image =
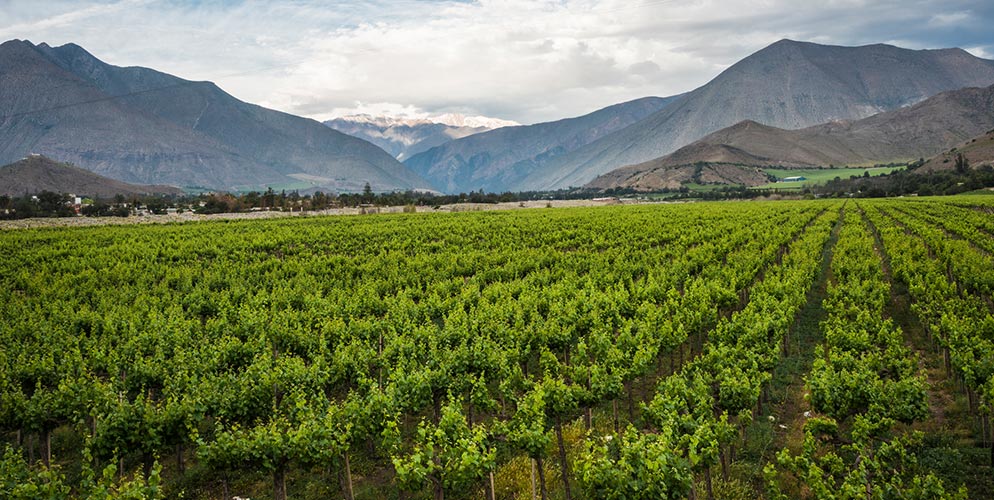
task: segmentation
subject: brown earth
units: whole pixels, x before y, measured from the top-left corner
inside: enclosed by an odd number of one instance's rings
[[[994,166],[994,129],[981,136],[973,139],[930,159],[917,171],[922,172],[930,172],[955,169],[956,154],[962,154],[972,168],[984,166]]]
[[[69,164],[61,163],[40,155],[34,155],[0,168],[0,195],[19,196],[26,194],[34,194],[44,191],[108,198],[117,195],[150,195],[155,194],[180,195],[184,192],[177,187],[162,185],[143,185],[131,184],[108,178]]]

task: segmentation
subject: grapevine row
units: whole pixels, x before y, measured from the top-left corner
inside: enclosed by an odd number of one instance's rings
[[[889,256],[895,277],[906,283],[914,303],[912,308],[926,327],[931,340],[939,345],[948,370],[952,371],[964,384],[971,408],[980,415],[983,441],[990,443],[991,439],[990,413],[994,399],[994,321],[988,303],[979,295],[956,285],[970,279],[954,271],[965,269],[960,267],[951,270],[949,262],[938,256],[950,254],[949,246],[958,246],[957,240],[945,240],[910,237],[907,231],[914,227],[926,234],[934,234],[908,218],[898,216],[886,217],[876,205],[868,205],[867,214],[879,234]]]
[[[947,494],[941,481],[931,474],[917,475],[907,468],[916,462],[910,448],[924,437],[920,432],[903,432],[896,426],[923,420],[929,415],[926,379],[918,370],[915,357],[903,344],[902,332],[883,312],[890,299],[890,288],[885,278],[881,259],[874,247],[874,240],[859,212],[852,209],[846,213],[831,265],[834,282],[829,284],[827,297],[822,305],[829,314],[821,326],[826,344],[816,347],[814,363],[805,384],[814,413],[805,424],[805,436],[802,450],[796,455],[786,448],[778,454],[776,464],[767,465],[766,473],[772,499],[803,498],[834,499],[881,498],[893,495],[918,498],[927,491],[931,498],[965,498],[965,493]],[[790,497],[783,492],[782,484],[789,484],[794,492]]]
[[[823,249],[838,215],[837,208],[826,211],[792,244],[779,265],[768,270],[762,280],[751,287],[749,303],[743,309],[720,321],[703,353],[685,366],[681,371],[661,380],[655,398],[644,407],[644,417],[648,427],[642,430],[630,427],[622,434],[591,441],[578,464],[580,479],[588,495],[593,498],[683,498],[694,493],[694,475],[703,475],[710,499],[711,470],[715,465],[727,463],[730,447],[737,441],[740,429],[748,424],[759,401],[760,393],[779,357],[783,341],[815,277]]]

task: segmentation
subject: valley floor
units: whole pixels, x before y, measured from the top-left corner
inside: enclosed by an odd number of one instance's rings
[[[147,224],[163,224],[225,220],[250,220],[295,217],[310,217],[405,213],[405,206],[388,206],[366,208],[354,207],[301,212],[261,211],[212,214],[207,215],[188,212],[176,214],[121,217],[68,217],[34,218],[14,220],[0,220],[0,230],[52,227],[80,227],[114,225]],[[417,213],[447,213],[544,208],[566,208],[591,207],[623,204],[628,205],[633,204],[660,203],[625,199],[609,201],[579,200],[548,200],[517,202],[507,202],[491,204],[483,203],[465,203],[441,205],[437,207],[427,206],[416,206]]]
[[[489,214],[402,215],[403,206],[380,210],[382,217],[325,217],[273,212],[224,215],[27,221],[23,230],[0,232],[0,398],[0,478],[0,497],[27,498],[42,490],[53,500],[106,493],[105,498],[424,499],[769,499],[841,500],[871,498],[987,499],[994,495],[994,430],[990,422],[994,389],[994,197],[959,196],[947,198],[650,204],[593,208],[613,201],[562,201],[428,207],[429,212],[509,211]],[[107,227],[30,229],[44,222]],[[359,208],[324,215],[357,215]]]

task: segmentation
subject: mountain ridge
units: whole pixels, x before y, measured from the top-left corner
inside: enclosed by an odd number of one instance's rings
[[[8,165],[0,166],[0,195],[17,196],[47,191],[64,194],[68,193],[106,198],[120,194],[125,195],[153,195],[157,194],[176,195],[184,194],[182,190],[172,186],[154,185],[138,185],[126,183],[96,174],[88,170],[56,161],[40,155],[32,155]]]
[[[330,189],[360,190],[366,181],[379,190],[427,187],[427,183],[375,145],[327,128],[318,122],[240,101],[210,82],[192,82],[148,68],[112,66],[101,61],[78,45],[68,44],[54,48],[44,43],[36,46],[26,41],[8,41],[0,46],[0,80],[7,91],[0,93],[0,114],[20,116],[0,124],[0,162],[16,160],[30,152],[40,152],[85,166],[100,174],[130,182],[196,185],[226,190],[301,182],[301,178]]]
[[[637,123],[599,139],[555,160],[523,181],[537,189],[554,189],[581,185],[615,168],[645,162],[670,153],[711,133],[747,119],[776,127],[801,128],[837,120],[861,119],[880,112],[914,104],[943,91],[994,84],[994,62],[978,58],[961,49],[910,50],[883,44],[847,47],[781,40],[737,62],[706,84],[684,95],[682,99]]]
[[[519,125],[515,122],[479,117],[467,117],[453,118],[445,116],[436,117],[439,121],[428,118],[411,119],[385,116],[359,115],[352,115],[325,121],[325,125],[346,134],[366,140],[380,147],[401,161],[407,158],[450,141],[505,126]]]
[[[646,162],[613,170],[594,179],[586,186],[598,189],[625,187],[651,190],[654,186],[645,180],[649,172],[656,172],[657,178],[663,170],[703,164],[719,164],[750,167],[802,168],[898,162],[930,157],[994,128],[994,85],[983,88],[972,87],[942,93],[911,106],[881,113],[857,121],[837,121],[795,130],[782,129],[747,120],[715,132],[668,155]]]
[[[507,126],[518,126],[523,124],[514,121],[482,116],[468,116],[456,113],[447,113],[422,117],[412,117],[388,115],[374,115],[366,113],[346,115],[331,119],[324,122],[340,120],[355,123],[365,123],[384,127],[402,125],[412,126],[416,125],[437,124],[455,127],[486,128],[490,130]]]
[[[408,158],[404,163],[441,191],[453,193],[483,189],[488,191],[531,190],[520,183],[522,179],[557,156],[564,154],[607,134],[636,122],[677,100],[678,96],[665,98],[648,97],[614,105],[577,117],[536,124],[505,127],[455,140]]]

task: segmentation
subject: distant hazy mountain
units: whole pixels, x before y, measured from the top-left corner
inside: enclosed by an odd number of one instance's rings
[[[620,187],[649,190],[673,186],[665,183],[674,176],[666,172],[687,166],[722,165],[718,169],[734,167],[795,167],[861,165],[928,158],[994,128],[994,85],[983,88],[968,88],[942,93],[912,106],[882,113],[856,121],[838,121],[796,130],[787,130],[745,121],[713,133],[669,155],[636,165],[616,169],[593,180],[588,186],[601,189]]]
[[[925,50],[915,51],[884,45],[857,47],[839,47],[783,40],[761,50],[730,67],[710,82],[642,121],[560,157],[533,173],[523,183],[533,188],[544,189],[583,185],[597,176],[618,167],[641,163],[670,153],[708,134],[745,120],[751,120],[769,126],[792,129],[806,127],[835,120],[854,120],[917,103],[940,92],[967,87],[987,86],[994,83],[994,62],[975,57],[960,49]]]
[[[341,117],[326,121],[324,124],[343,133],[366,140],[380,147],[398,159],[403,160],[414,155],[453,140],[502,127],[520,125],[516,122],[479,116],[465,116],[458,114],[444,114],[436,117],[412,119],[381,116],[355,115]]]
[[[532,187],[522,181],[533,172],[542,168],[556,158],[606,135],[630,125],[667,106],[674,98],[648,97],[602,109],[581,117],[525,126],[505,127],[455,140],[408,158],[404,163],[430,182],[439,190],[452,193],[482,190],[497,192],[511,190],[528,190]]]
[[[19,196],[46,191],[107,198],[117,195],[182,194],[182,190],[171,186],[130,184],[104,177],[78,167],[58,162],[43,156],[38,155],[28,157],[6,166],[0,167],[0,195]]]
[[[426,183],[384,151],[367,142],[342,134],[314,121],[252,105],[236,99],[209,82],[192,82],[146,68],[108,66],[73,43],[56,48],[14,40],[0,46],[0,163],[13,161],[33,153],[42,153],[61,161],[70,161],[112,178],[137,183],[161,183],[222,189],[251,188],[305,183],[331,189],[358,191],[367,181],[376,189],[426,188]]]

